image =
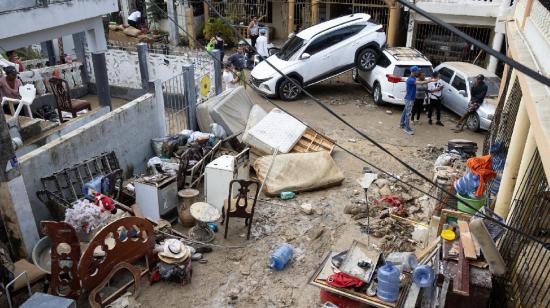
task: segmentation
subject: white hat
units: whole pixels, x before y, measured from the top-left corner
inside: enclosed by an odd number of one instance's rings
[[[163,250],[158,255],[161,260],[167,263],[178,263],[183,261],[189,257],[191,252],[188,246],[185,245],[180,241],[176,239],[166,239],[163,245]]]

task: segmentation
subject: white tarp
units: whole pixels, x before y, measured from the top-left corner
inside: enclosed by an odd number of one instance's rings
[[[280,153],[289,153],[305,132],[307,127],[299,121],[286,113],[276,108],[274,108],[255,125],[249,130],[247,135],[243,137],[243,141],[252,147],[264,153],[272,153],[275,148],[278,148]]]

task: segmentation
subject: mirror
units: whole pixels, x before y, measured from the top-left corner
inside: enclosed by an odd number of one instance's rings
[[[305,60],[310,58],[311,56],[311,55],[307,53],[303,53],[300,57],[301,60]]]
[[[458,93],[465,97],[467,96],[465,90],[459,90]]]

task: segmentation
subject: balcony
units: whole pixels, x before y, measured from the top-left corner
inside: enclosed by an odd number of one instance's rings
[[[498,16],[500,7],[505,0],[417,0],[416,5],[429,13],[446,16],[464,16],[482,18],[493,19],[492,22],[494,26],[494,19]],[[465,23],[472,20],[464,19]]]

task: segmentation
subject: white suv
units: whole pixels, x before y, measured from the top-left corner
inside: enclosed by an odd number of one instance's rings
[[[392,83],[388,81],[388,75],[392,75],[402,77],[408,77],[410,74],[410,66],[418,66],[422,72],[424,72],[427,78],[430,78],[433,71],[432,64],[425,56],[415,49],[406,47],[392,47],[384,50],[378,60],[377,64],[373,70],[366,72],[354,69],[352,73],[353,80],[363,84],[372,92],[374,101],[377,105],[381,105],[385,103],[404,105],[404,97],[406,93],[406,85],[404,82]]]
[[[365,71],[372,70],[375,66],[382,49],[385,47],[386,38],[382,25],[372,22],[369,14],[358,13],[341,17],[318,24],[302,31],[288,39],[277,54],[270,56],[267,60],[274,66],[300,84],[306,87],[347,71],[355,67]],[[271,97],[279,96],[282,100],[295,100],[301,92],[299,88],[272,68],[269,64],[263,61],[252,70],[250,80],[255,89]]]

